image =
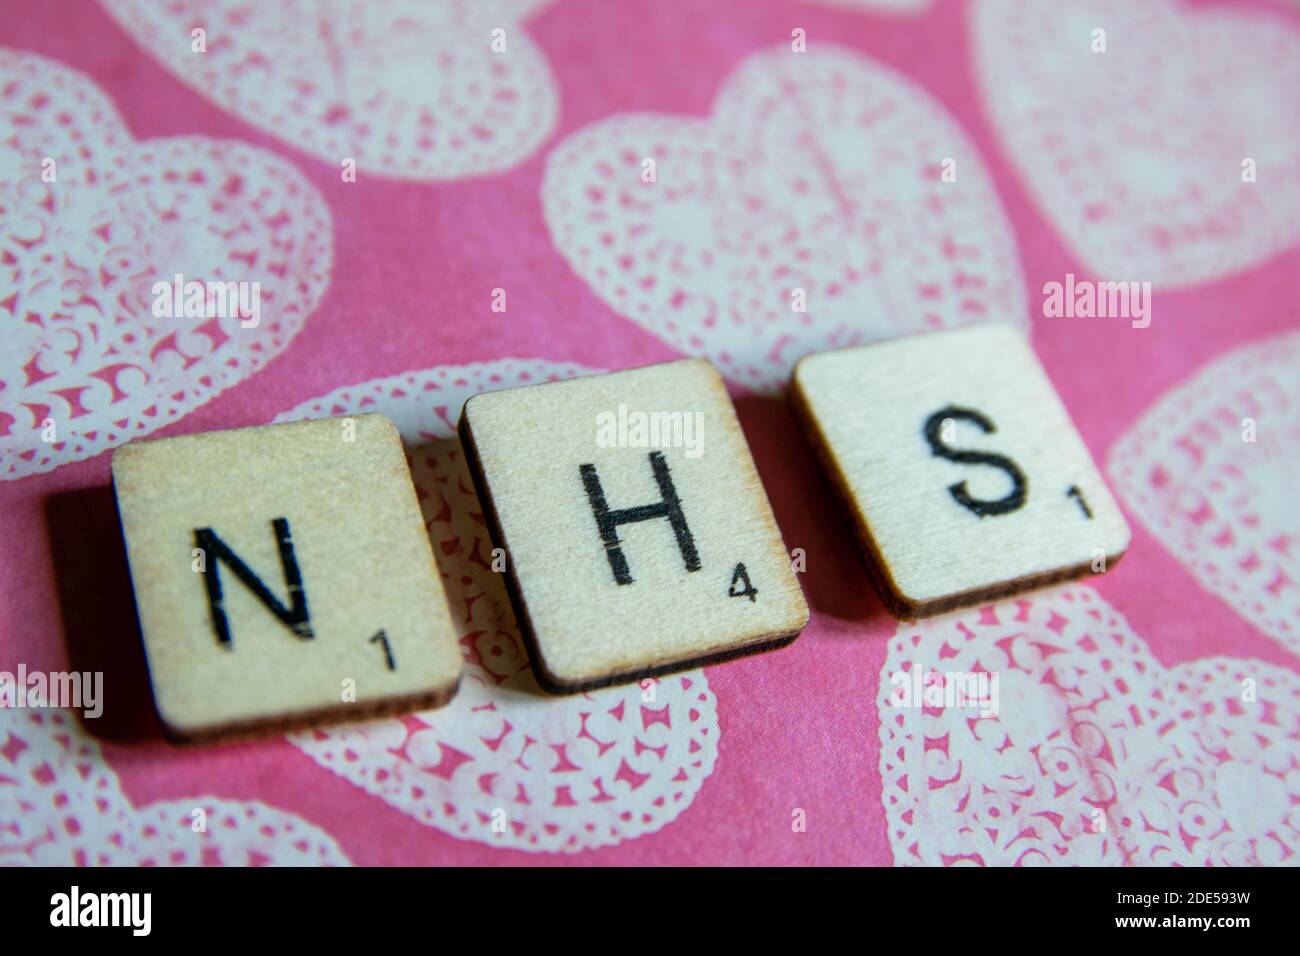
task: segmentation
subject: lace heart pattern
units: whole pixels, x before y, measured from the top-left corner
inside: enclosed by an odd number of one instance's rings
[[[943,107],[910,79],[854,51],[821,42],[800,54],[785,45],[749,56],[723,82],[709,119],[655,114],[618,115],[577,131],[549,154],[542,186],[544,217],[559,252],[608,306],[685,352],[708,357],[737,383],[760,389],[783,386],[795,361],[807,352],[988,319],[1028,326],[1025,288],[1012,231],[978,152]]]
[[[1088,0],[1063,6],[1024,0],[976,0],[969,8],[974,63],[982,100],[1009,158],[1064,241],[1092,272],[1108,280],[1149,281],[1163,288],[1192,286],[1228,276],[1259,264],[1300,240],[1300,124],[1296,123],[1300,70],[1300,35],[1293,22],[1276,14],[1157,0]]]
[[[1087,585],[1074,585],[916,624],[902,624],[889,644],[878,697],[884,806],[895,863],[929,865],[1295,865],[1300,844],[1300,681],[1294,673],[1260,661],[1213,656],[1165,668],[1117,611]]]
[[[702,670],[584,694],[554,697],[543,694],[536,683],[501,581],[503,554],[494,552],[454,428],[465,400],[480,391],[567,378],[597,370],[543,361],[505,359],[481,364],[435,367],[340,389],[283,413],[277,421],[379,411],[394,420],[402,437],[465,659],[465,671],[457,696],[442,709],[356,725],[328,727],[296,734],[289,739],[319,764],[417,820],[458,838],[527,851],[572,852],[620,843],[661,829],[685,811],[714,767],[720,734],[715,700]]]
[[[1294,653],[1300,655],[1300,516],[1295,505],[1295,493],[1300,484],[1300,332],[1291,332],[1226,352],[1160,398],[1112,447],[1107,466],[1116,490],[1127,506],[1205,588],[1230,604],[1246,620]]]
[[[97,745],[69,712],[56,709],[19,709],[0,707],[0,865],[34,865],[38,866],[349,865],[349,860],[329,834],[302,819],[259,802],[229,801],[209,797],[155,802],[138,808],[131,804]]]
[[[86,76],[41,56],[0,49],[0,325],[6,345],[0,353],[0,479],[17,479],[94,455],[171,423],[260,369],[293,339],[329,284],[333,253],[331,217],[322,198],[293,167],[276,157],[242,144],[192,137],[136,141],[106,96]]]
[[[530,157],[550,135],[558,115],[558,89],[544,55],[529,37],[523,24],[546,0],[395,0],[380,4],[335,0],[280,0],[272,4],[242,0],[101,0],[106,9],[143,49],[194,90],[245,121],[336,167],[351,159],[359,173],[416,181],[443,181],[503,172]]]

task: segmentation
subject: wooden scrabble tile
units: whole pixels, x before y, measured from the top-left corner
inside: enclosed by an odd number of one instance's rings
[[[806,357],[795,368],[792,397],[812,440],[844,496],[872,562],[881,592],[893,612],[905,618],[926,615],[1111,567],[1129,546],[1130,530],[1027,340],[1009,325],[980,325]]]
[[[461,670],[461,655],[398,433],[382,415],[272,425],[133,443],[117,449],[111,465],[159,717],[174,737],[193,739],[294,725],[322,717],[357,716],[444,703],[454,694]]]
[[[807,624],[808,610],[720,373],[704,360],[685,360],[631,370],[476,395],[467,402],[460,420],[461,436],[496,543],[505,550],[508,588],[541,685],[551,691],[574,691],[673,671],[788,643]]]

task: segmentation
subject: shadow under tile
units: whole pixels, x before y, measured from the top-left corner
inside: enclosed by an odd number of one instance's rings
[[[745,395],[734,398],[737,413],[788,549],[803,548],[806,568],[799,576],[813,614],[826,614],[838,619],[862,622],[892,620],[876,592],[860,550],[850,518],[798,422],[796,414],[784,397]]]
[[[162,740],[161,728],[157,720],[120,523],[111,485],[57,494],[46,499],[45,512],[70,670],[103,673],[103,712],[99,718],[82,720],[85,729],[98,738],[122,743]]]

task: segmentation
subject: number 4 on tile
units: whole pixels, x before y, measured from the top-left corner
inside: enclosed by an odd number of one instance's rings
[[[480,394],[468,400],[460,420],[461,439],[495,544],[511,556],[505,581],[541,687],[554,692],[579,692],[617,682],[638,680],[789,643],[808,621],[808,610],[723,378],[709,363],[695,359]],[[664,426],[656,435],[627,433],[593,443],[592,423],[623,409]],[[754,582],[762,582],[764,601],[757,603]],[[685,441],[687,422],[699,443]]]
[[[728,597],[748,597],[751,602],[755,602],[758,591],[751,583],[744,563],[738,563],[735,567],[728,593]]]

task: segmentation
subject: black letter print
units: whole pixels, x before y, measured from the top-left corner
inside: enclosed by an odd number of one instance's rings
[[[611,511],[608,505],[594,465],[584,464],[580,466],[580,473],[616,583],[620,585],[634,583],[617,534],[618,525],[666,517],[672,528],[687,571],[691,573],[700,569],[700,560],[666,463],[661,452],[651,452],[648,458],[663,500],[653,504]]]
[[[232,641],[227,616],[224,609],[222,587],[219,575],[219,563],[223,561],[245,586],[287,627],[300,639],[312,639],[314,635],[310,623],[308,606],[299,568],[294,553],[289,524],[285,518],[276,518],[272,523],[278,546],[284,577],[288,588],[291,605],[288,609],[272,594],[252,570],[209,528],[195,529],[195,542],[208,558],[208,564],[203,571],[212,623],[220,645],[229,648]]]
[[[1067,492],[1067,497],[1075,498],[1086,519],[1093,520],[1093,514],[1077,485],[1071,485]]]
[[[965,480],[952,485],[947,489],[958,503],[980,517],[1009,513],[1023,507],[1027,493],[1027,480],[1018,465],[1007,457],[992,453],[956,450],[944,444],[941,437],[941,429],[944,419],[960,419],[974,423],[986,433],[994,433],[997,429],[990,420],[978,411],[948,405],[930,416],[924,425],[924,435],[934,455],[954,462],[989,465],[1004,470],[1013,482],[1013,488],[1006,497],[993,501],[978,500],[967,493]]]
[[[388,670],[393,671],[397,669],[395,660],[386,630],[382,629],[369,639],[369,642],[373,644],[381,644],[384,651],[386,664]]]
[[[756,602],[757,589],[753,587],[744,564],[739,562],[735,567],[730,585],[727,592],[729,597],[748,597],[751,603]],[[742,588],[737,591],[737,584],[743,584]]]

